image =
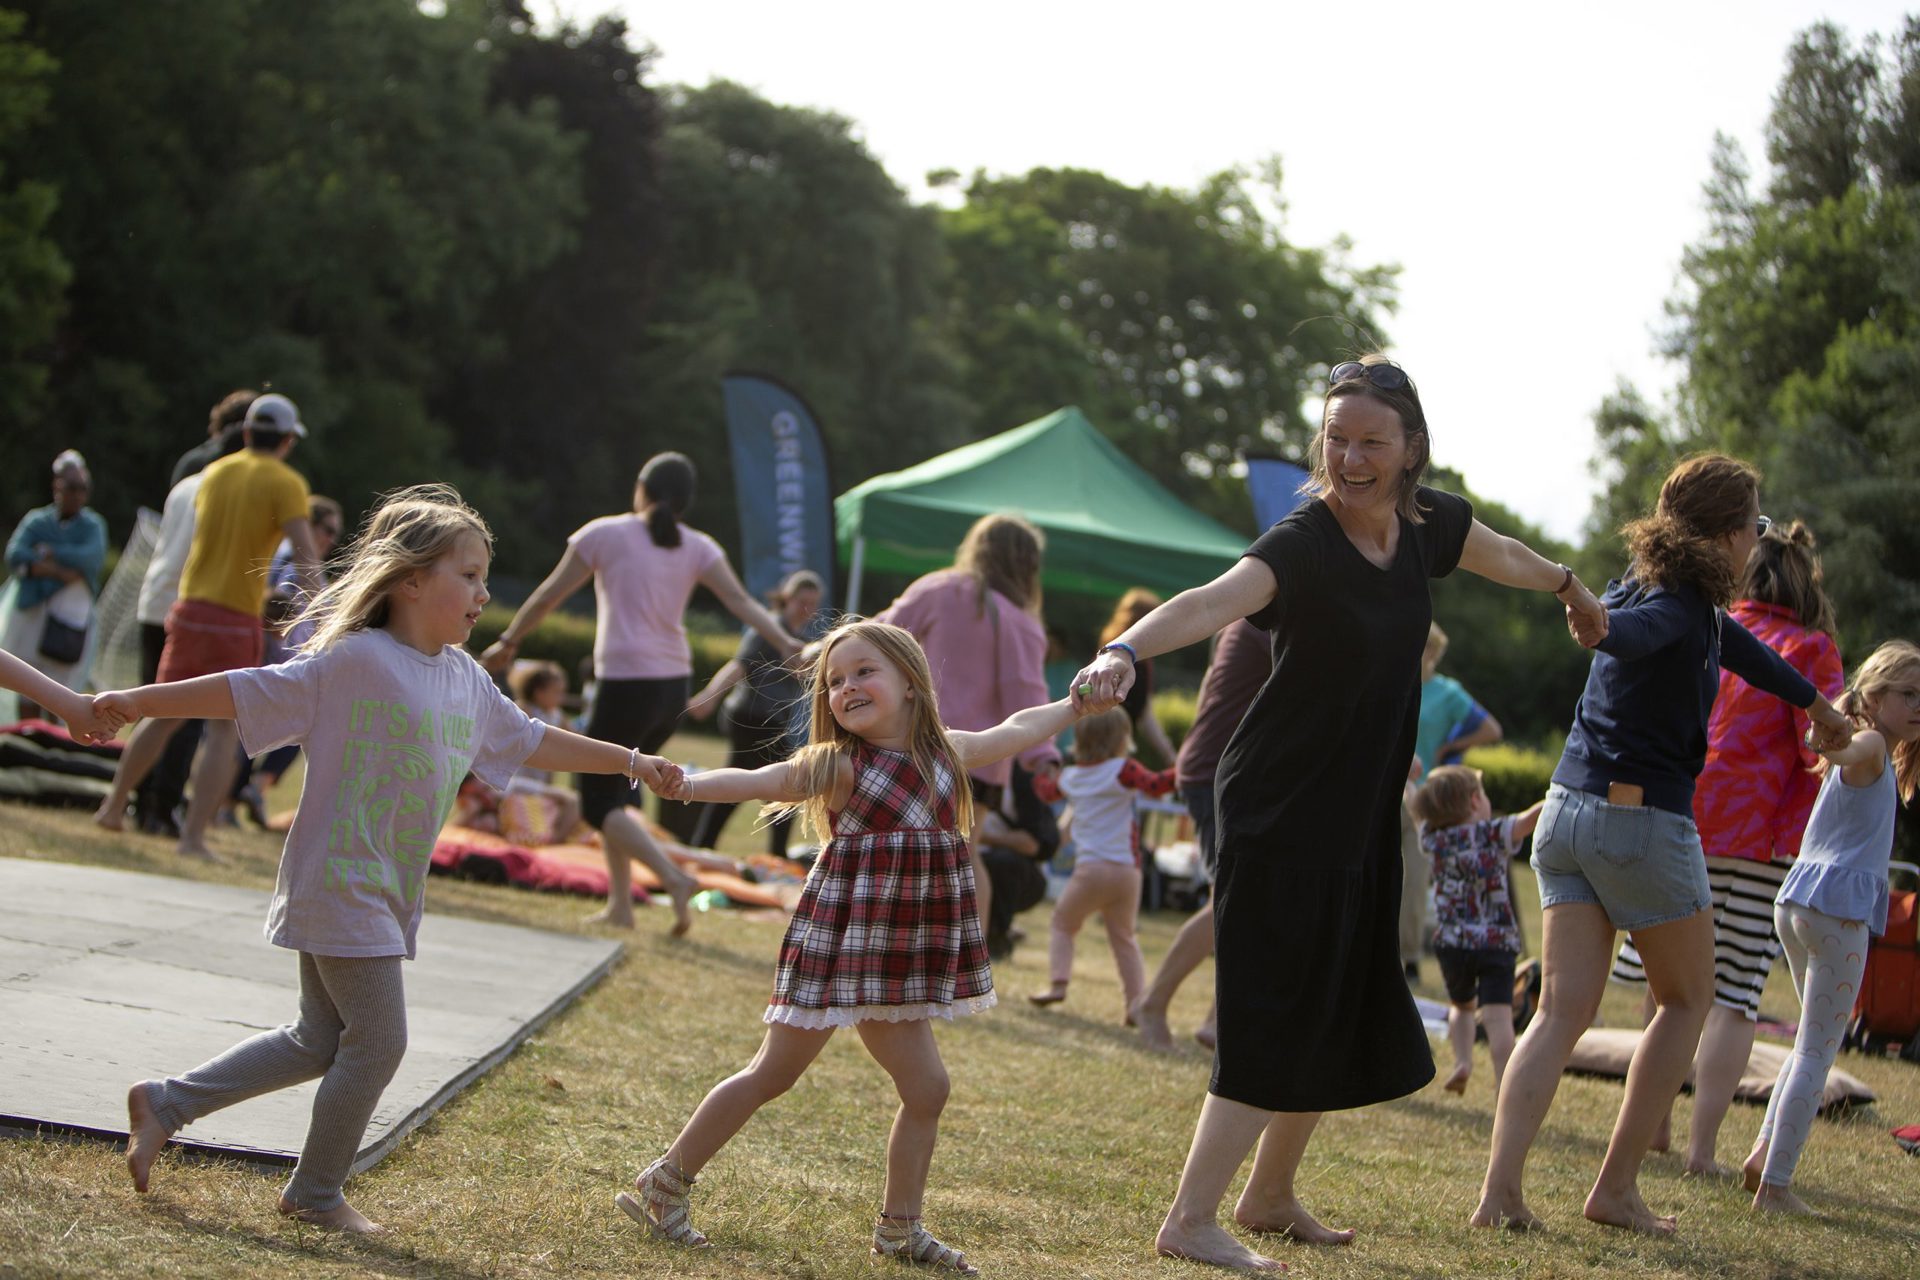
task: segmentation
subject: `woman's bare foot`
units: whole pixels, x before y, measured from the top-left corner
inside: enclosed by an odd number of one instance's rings
[[[1067,984],[1061,983],[1055,983],[1047,991],[1030,993],[1027,997],[1030,1003],[1036,1006],[1045,1006],[1063,1002],[1067,996]]]
[[[1711,1159],[1701,1163],[1689,1158],[1683,1171],[1683,1177],[1692,1177],[1731,1180],[1740,1177],[1740,1172]]]
[[[1589,1220],[1601,1225],[1608,1225],[1655,1235],[1671,1235],[1677,1231],[1677,1218],[1670,1215],[1656,1215],[1645,1205],[1636,1188],[1623,1193],[1605,1193],[1596,1186],[1590,1193],[1582,1213]]]
[[[1244,1245],[1216,1223],[1210,1222],[1196,1226],[1182,1227],[1169,1218],[1162,1226],[1156,1237],[1155,1248],[1158,1255],[1211,1265],[1257,1272],[1284,1272],[1288,1269],[1285,1263],[1258,1253]]]
[[[1474,1227],[1487,1228],[1503,1227],[1516,1232],[1527,1232],[1544,1229],[1544,1223],[1517,1196],[1510,1200],[1501,1200],[1484,1196],[1479,1205],[1470,1217],[1469,1224]]]
[[[182,842],[176,846],[176,853],[181,857],[203,862],[213,865],[225,865],[227,860],[213,851],[203,842],[190,843]]]
[[[1753,1149],[1742,1165],[1743,1185],[1750,1192],[1758,1192],[1762,1184],[1762,1178],[1770,1144],[1766,1142],[1759,1142]]]
[[[368,1218],[345,1201],[332,1210],[318,1210],[304,1209],[294,1205],[283,1196],[279,1201],[278,1210],[284,1216],[325,1229],[357,1234],[383,1235],[388,1233],[386,1228]]]
[[[131,1086],[127,1096],[128,1124],[127,1164],[136,1192],[144,1193],[148,1190],[149,1176],[152,1165],[171,1137],[154,1114],[147,1093],[149,1082],[143,1081]]]
[[[1204,1048],[1211,1052],[1215,1049],[1217,1040],[1215,1023],[1205,1023],[1196,1028],[1193,1034],[1194,1040]]]
[[[1326,1227],[1315,1219],[1296,1198],[1258,1202],[1244,1190],[1234,1212],[1234,1220],[1244,1228],[1259,1233],[1285,1236],[1295,1243],[1319,1245],[1346,1245],[1352,1243],[1356,1233],[1353,1229],[1339,1230]]]
[[[125,816],[124,805],[117,808],[107,801],[97,809],[93,816],[94,823],[102,829],[112,832],[123,832],[125,827]]]
[[[1813,1215],[1813,1210],[1793,1193],[1788,1187],[1762,1183],[1756,1192],[1752,1204],[1754,1211],[1793,1215]]]
[[[1164,1011],[1142,1003],[1129,1010],[1144,1045],[1156,1053],[1170,1053],[1175,1051],[1169,1024]]]
[[[669,935],[673,937],[683,937],[690,931],[693,922],[691,899],[700,888],[697,879],[690,875],[683,875],[674,882],[666,886],[675,920]]]
[[[1443,1086],[1446,1091],[1459,1095],[1463,1095],[1471,1075],[1472,1063],[1457,1063]]]
[[[612,903],[584,918],[583,923],[590,925],[602,925],[613,928],[630,929],[635,928],[635,920],[630,903],[623,909]]]

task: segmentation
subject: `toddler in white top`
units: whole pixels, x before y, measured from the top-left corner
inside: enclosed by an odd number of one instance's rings
[[[1174,788],[1175,770],[1150,771],[1131,758],[1131,723],[1124,709],[1116,708],[1084,719],[1075,731],[1074,763],[1062,769],[1057,779],[1036,778],[1036,791],[1049,802],[1065,797],[1070,805],[1062,823],[1063,839],[1070,830],[1077,856],[1070,879],[1054,910],[1049,937],[1050,988],[1028,996],[1035,1005],[1056,1004],[1066,999],[1077,934],[1089,915],[1100,915],[1123,987],[1125,1009],[1132,1009],[1145,989],[1144,962],[1135,932],[1142,877],[1135,795],[1164,796]]]

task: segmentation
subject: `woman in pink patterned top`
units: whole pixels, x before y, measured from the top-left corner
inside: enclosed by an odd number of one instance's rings
[[[1711,885],[1715,932],[1715,1001],[1703,1030],[1694,1065],[1694,1103],[1686,1162],[1691,1173],[1726,1173],[1714,1158],[1717,1134],[1753,1046],[1759,999],[1781,947],[1771,914],[1775,894],[1798,850],[1819,785],[1815,754],[1804,746],[1807,716],[1724,671],[1710,721],[1707,760],[1698,780],[1693,806]],[[1728,614],[1783,657],[1829,699],[1839,696],[1845,676],[1812,531],[1799,521],[1763,536],[1749,559],[1737,600]],[[1623,943],[1612,977],[1623,983],[1645,983],[1638,955],[1629,939]]]

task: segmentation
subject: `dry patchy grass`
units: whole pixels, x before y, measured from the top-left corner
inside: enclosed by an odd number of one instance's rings
[[[689,940],[674,943],[651,912],[610,977],[353,1183],[354,1200],[397,1231],[381,1241],[346,1240],[277,1217],[274,1179],[239,1164],[162,1159],[150,1196],[132,1194],[117,1150],[98,1143],[32,1139],[0,1143],[0,1276],[402,1276],[446,1280],[501,1276],[872,1277],[864,1243],[879,1196],[890,1088],[852,1036],[839,1037],[795,1090],[762,1113],[712,1164],[695,1195],[695,1217],[717,1247],[691,1254],[643,1238],[610,1199],[666,1143],[708,1086],[744,1063],[756,1046],[779,925],[720,912],[703,917]],[[1297,1273],[1317,1277],[1605,1276],[1910,1277],[1920,1272],[1920,1163],[1901,1155],[1885,1130],[1920,1117],[1920,1070],[1894,1062],[1842,1061],[1882,1094],[1876,1109],[1818,1129],[1801,1166],[1800,1191],[1825,1216],[1811,1223],[1755,1218],[1734,1186],[1680,1177],[1675,1157],[1651,1156],[1642,1183],[1652,1205],[1682,1214],[1679,1239],[1659,1242],[1587,1225],[1578,1216],[1621,1094],[1616,1083],[1568,1078],[1530,1164],[1530,1195],[1552,1229],[1530,1236],[1467,1230],[1491,1128],[1492,1080],[1484,1054],[1463,1100],[1438,1091],[1325,1119],[1302,1169],[1302,1194],[1331,1222],[1360,1229],[1360,1244],[1340,1251],[1279,1248]],[[1150,1241],[1177,1177],[1207,1077],[1207,1059],[1190,1044],[1173,1059],[1145,1054],[1119,1025],[1119,987],[1096,934],[1085,938],[1071,1002],[1036,1012],[1019,997],[1044,981],[1044,947],[1029,943],[999,973],[1003,1007],[938,1031],[955,1084],[928,1197],[930,1223],[995,1276],[1129,1277],[1203,1274],[1151,1256]],[[255,832],[217,833],[231,867],[181,866],[163,841],[100,835],[78,813],[0,808],[0,852],[269,887],[278,845]],[[435,880],[432,910],[571,931],[590,903],[488,886]],[[1736,1105],[1722,1133],[1722,1159],[1739,1158],[1760,1122],[1758,1109]],[[1142,922],[1150,962],[1163,952],[1179,920],[1165,916]],[[1203,981],[1189,984],[1174,1010],[1176,1027],[1190,1028],[1202,1013]],[[1787,1015],[1793,998],[1777,978],[1765,1008]],[[1631,999],[1611,993],[1608,1021],[1632,1022]],[[757,846],[744,817],[728,833],[731,847]],[[1041,910],[1023,921],[1039,939],[1046,920]],[[713,756],[710,740],[679,754]],[[1426,994],[1439,995],[1430,963]]]

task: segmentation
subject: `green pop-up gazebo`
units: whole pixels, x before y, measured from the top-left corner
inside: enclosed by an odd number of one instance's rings
[[[981,515],[996,511],[1018,512],[1043,530],[1047,538],[1043,582],[1048,589],[1112,597],[1133,586],[1147,586],[1166,596],[1208,580],[1232,565],[1250,539],[1189,508],[1100,434],[1077,407],[1065,407],[1033,422],[937,456],[907,469],[870,478],[835,500],[836,531],[841,560],[848,566],[848,609],[858,608],[861,575],[867,571],[917,575],[949,565],[966,529]]]

